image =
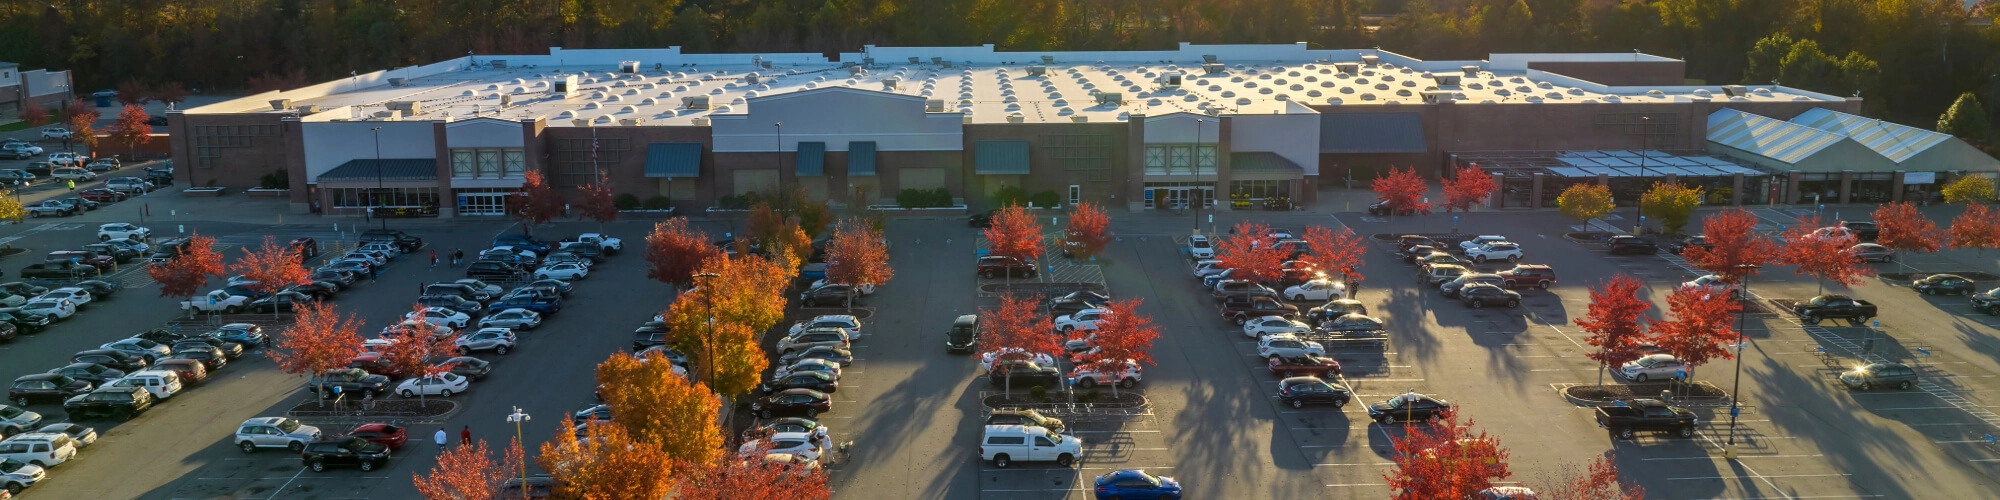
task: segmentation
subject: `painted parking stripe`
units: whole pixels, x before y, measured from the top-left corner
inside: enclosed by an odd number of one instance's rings
[[[1670,457],[1648,458],[1640,459],[1643,461],[1661,461],[1684,460],[1732,460],[1732,459],[1720,456],[1700,456],[1696,457]],[[1800,458],[1821,457],[1824,455],[1818,454],[1805,455],[1799,454],[1797,455],[1739,455],[1737,459],[1751,459]]]
[[[1688,477],[1666,478],[1671,481],[1678,480],[1708,480],[1731,479],[1762,478],[1786,478],[1809,477],[1840,477],[1851,476],[1851,474],[1841,473],[1833,474],[1814,474],[1792,475],[1770,475],[1748,476],[1716,476]]]
[[[1386,462],[1380,463],[1326,463],[1314,464],[1315,467],[1373,467],[1394,466],[1394,463]]]

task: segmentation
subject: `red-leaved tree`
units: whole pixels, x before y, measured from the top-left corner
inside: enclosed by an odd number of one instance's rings
[[[1236,224],[1231,235],[1216,244],[1216,257],[1224,268],[1233,269],[1230,273],[1231,280],[1248,280],[1261,283],[1278,283],[1283,277],[1284,253],[1277,249],[1266,235],[1269,231],[1269,226],[1263,223],[1244,221]]]
[[[274,236],[266,235],[261,244],[255,251],[244,247],[244,255],[231,265],[232,269],[251,282],[244,287],[265,294],[271,294],[295,285],[307,283],[311,272],[302,266],[295,247],[277,244]],[[280,310],[274,302],[272,310],[275,316]]]
[[[996,352],[1004,352],[1015,349],[1028,353],[1058,356],[1063,352],[1063,338],[1055,333],[1052,318],[1038,311],[1040,296],[1020,296],[1010,293],[1002,296],[997,309],[983,309],[980,314],[989,346]],[[1011,378],[1004,373],[988,375],[1005,377],[1005,391],[1011,394]],[[1000,368],[996,362],[995,369]]]
[[[1473,165],[1456,170],[1453,176],[1443,182],[1446,212],[1459,211],[1469,211],[1473,205],[1485,202],[1498,188],[1491,175]]]
[[[220,254],[213,249],[214,239],[197,233],[190,237],[186,252],[163,263],[150,265],[147,269],[148,275],[161,285],[161,296],[179,298],[184,297],[192,299],[198,293],[209,277],[223,277],[225,271]]]
[[[1399,170],[1393,167],[1373,181],[1372,188],[1378,195],[1378,199],[1386,202],[1391,215],[1407,212],[1427,214],[1431,205],[1424,200],[1424,195],[1428,188],[1423,180],[1412,167]]]
[[[1597,349],[1585,354],[1588,358],[1600,362],[1598,386],[1602,389],[1605,370],[1610,366],[1618,366],[1638,358],[1637,347],[1646,337],[1640,324],[1650,306],[1637,296],[1642,284],[1634,277],[1619,274],[1602,285],[1590,289],[1590,301],[1586,316],[1574,320],[1575,324],[1593,334],[1585,341]]]
[[[1474,434],[1471,429],[1473,423],[1469,418],[1465,426],[1458,426],[1454,413],[1422,427],[1413,427],[1401,437],[1393,439],[1395,468],[1383,475],[1396,498],[1417,499],[1470,499],[1474,493],[1492,486],[1494,481],[1504,480],[1512,475],[1507,463],[1510,452],[1483,431]]]
[[[1112,239],[1113,234],[1109,229],[1110,218],[1106,212],[1096,204],[1091,202],[1081,202],[1076,205],[1070,216],[1065,232],[1071,255],[1079,259],[1089,260],[1100,254]]]
[[[1339,272],[1347,284],[1347,290],[1352,291],[1357,283],[1365,279],[1358,271],[1364,249],[1362,238],[1353,232],[1351,228],[1344,228],[1337,233],[1323,226],[1313,225],[1305,229],[1304,240],[1313,251],[1300,258],[1311,263],[1316,269]]]
[[[189,93],[183,85],[178,81],[165,83],[154,88],[152,94],[155,100],[172,105],[184,101]]]
[[[362,340],[358,335],[359,321],[353,314],[341,319],[336,313],[333,305],[324,303],[309,303],[299,308],[291,328],[279,335],[273,348],[265,351],[266,356],[277,362],[281,370],[288,374],[307,374],[323,385],[323,379],[317,378],[325,371],[343,367],[362,351]],[[322,403],[325,390],[317,390]]]
[[[513,219],[521,224],[524,234],[532,234],[532,226],[547,223],[563,211],[564,203],[560,197],[546,181],[539,171],[529,170],[524,175],[520,190],[510,195],[509,206]]]
[[[1829,282],[1845,287],[1861,284],[1863,277],[1875,275],[1873,268],[1864,266],[1861,258],[1850,248],[1857,242],[1852,233],[1839,231],[1823,232],[1816,231],[1820,226],[1818,218],[1802,218],[1798,224],[1787,230],[1783,238],[1785,243],[1778,253],[1777,259],[1780,263],[1795,266],[1795,274],[1805,274],[1815,276],[1819,282],[1820,292],[1824,292],[1824,285]]]
[[[145,84],[135,79],[127,79],[119,84],[115,90],[117,101],[126,106],[141,106],[152,100],[152,92]]]
[[[1107,314],[1099,323],[1092,346],[1096,349],[1080,355],[1076,364],[1078,369],[1090,370],[1107,375],[1114,380],[1127,369],[1127,363],[1149,365],[1157,364],[1150,358],[1150,350],[1154,341],[1159,337],[1159,328],[1152,322],[1150,317],[1139,313],[1137,309],[1143,299],[1131,298],[1110,301],[1105,307]],[[1117,384],[1113,384],[1113,395],[1117,395]]]
[[[1534,488],[1537,494],[1537,500],[1645,500],[1644,488],[1622,478],[1608,451],[1605,456],[1596,457],[1580,470],[1573,463],[1563,466],[1559,473],[1544,476],[1541,484]]]
[[[2000,211],[1994,211],[1984,204],[1968,203],[1963,213],[1953,221],[1947,230],[1948,242],[1952,248],[1967,249],[1975,249],[1982,255],[1985,249],[2000,248]]]
[[[1724,278],[1724,282],[1739,286],[1744,277],[1757,274],[1759,266],[1771,262],[1777,251],[1774,243],[1752,230],[1758,221],[1754,215],[1738,207],[1710,215],[1703,219],[1702,226],[1704,241],[1713,248],[1689,246],[1681,256],[1696,267]]]
[[[798,464],[766,460],[766,448],[759,447],[743,453],[729,454],[718,460],[703,462],[678,461],[673,470],[680,483],[679,500],[830,500],[832,493],[823,469]]]
[[[452,357],[455,351],[455,336],[443,334],[439,327],[423,320],[421,314],[427,308],[421,304],[412,306],[416,316],[410,327],[401,331],[381,354],[391,371],[402,377],[421,379],[440,375],[450,371],[450,366],[446,364],[433,364],[433,360],[442,360]],[[420,397],[420,407],[423,403],[422,393],[418,393]]]
[[[894,274],[888,263],[888,250],[881,235],[862,219],[849,217],[837,225],[827,245],[827,266],[825,272],[829,283],[849,284],[847,305],[850,309],[854,301],[853,295],[863,286],[880,286],[892,278]]]
[[[684,217],[676,217],[658,223],[646,239],[645,258],[648,264],[648,278],[665,283],[678,286],[687,284],[695,272],[707,264],[710,260],[724,257],[722,251],[710,242],[705,232],[692,227]]]
[[[150,117],[142,107],[135,105],[127,105],[122,110],[107,131],[107,137],[117,144],[122,145],[128,148],[128,159],[136,160],[136,147],[150,142],[152,138],[152,128],[148,121]]]
[[[1944,232],[1936,228],[1935,223],[1917,210],[1915,206],[1908,202],[1895,202],[1880,206],[1873,215],[1879,231],[1876,240],[1876,244],[1902,252],[1935,252],[1943,248],[1945,240]]]
[[[483,439],[475,443],[451,448],[440,456],[428,476],[412,473],[412,480],[419,493],[427,500],[500,500],[495,495],[503,483],[520,472],[523,465],[524,452],[518,439],[510,439],[510,444],[503,456],[496,460]]]
[[[579,219],[588,218],[597,221],[601,233],[604,223],[616,220],[618,210],[614,201],[614,195],[610,186],[610,181],[607,174],[600,172],[596,183],[590,185],[578,186],[581,200],[578,213]]]
[[[52,113],[47,109],[38,105],[29,105],[23,111],[21,115],[21,119],[28,123],[29,126],[40,126],[48,123],[52,118]]]
[[[1689,373],[1688,378],[1692,380],[1694,368],[1714,359],[1734,359],[1728,348],[1729,343],[1742,340],[1732,325],[1737,313],[1741,311],[1741,304],[1729,297],[1694,288],[1679,288],[1669,298],[1668,312],[1670,319],[1653,323],[1651,330],[1659,346],[1685,364]]]
[[[69,108],[66,123],[72,133],[72,137],[75,142],[79,142],[88,147],[94,148],[97,142],[97,130],[95,125],[100,117],[99,113],[92,108],[83,107],[83,103],[80,99]]]
[[[995,213],[991,219],[991,225],[982,232],[987,241],[992,255],[1013,257],[1027,261],[1037,259],[1045,250],[1045,241],[1041,224],[1021,206],[1009,206]]]

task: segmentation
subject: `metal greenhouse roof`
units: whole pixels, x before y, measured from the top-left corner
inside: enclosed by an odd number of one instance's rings
[[[1791,119],[1790,122],[1846,136],[1853,139],[1897,163],[1901,163],[1918,154],[1951,138],[1950,135],[1821,108],[1814,108]]]
[[[1793,164],[1844,139],[1843,135],[1799,124],[1731,109],[1720,109],[1709,115],[1707,141],[1766,157],[1788,164]]]

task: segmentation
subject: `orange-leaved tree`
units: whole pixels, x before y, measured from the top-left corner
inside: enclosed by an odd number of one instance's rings
[[[1777,260],[1783,264],[1795,266],[1795,273],[1816,276],[1822,293],[1826,283],[1830,282],[1846,287],[1862,283],[1862,277],[1875,275],[1873,268],[1864,266],[1857,253],[1850,248],[1857,242],[1852,233],[1841,231],[1817,231],[1820,226],[1818,218],[1801,218],[1798,224],[1788,229],[1783,237],[1784,243],[1777,256]]]
[[[309,281],[310,271],[303,266],[295,247],[277,244],[274,236],[266,235],[257,249],[243,248],[244,254],[229,267],[248,281],[243,287],[268,295]],[[275,318],[279,311],[274,299],[272,310]]]
[[[1303,239],[1312,252],[1300,258],[1310,263],[1318,270],[1338,272],[1348,285],[1348,290],[1353,290],[1354,284],[1363,280],[1362,274],[1358,272],[1364,248],[1362,238],[1350,228],[1344,228],[1337,233],[1323,226],[1311,225],[1306,228]]]
[[[1952,248],[1975,249],[1982,256],[1985,249],[2000,248],[2000,211],[1991,210],[1986,204],[1968,203],[1963,213],[1953,221],[1947,230],[1948,242]]]
[[[1608,366],[1618,366],[1638,358],[1637,347],[1646,339],[1640,324],[1650,306],[1636,295],[1642,285],[1636,278],[1620,274],[1602,285],[1590,289],[1590,301],[1586,316],[1574,320],[1575,324],[1593,334],[1585,340],[1596,349],[1585,356],[1600,363],[1598,386],[1602,389],[1604,374]]]
[[[1734,359],[1728,348],[1730,342],[1741,342],[1732,322],[1742,305],[1732,298],[1696,288],[1678,288],[1669,298],[1668,313],[1671,319],[1653,323],[1651,330],[1654,338],[1662,350],[1676,357],[1687,366],[1688,378],[1692,380],[1694,368],[1711,360]]]
[[[454,447],[440,455],[429,475],[412,474],[412,480],[419,493],[427,500],[500,500],[495,495],[503,483],[518,473],[523,465],[524,452],[518,439],[510,439],[510,443],[503,456],[496,460],[484,439],[465,446]]]
[[[1777,252],[1775,243],[1754,231],[1757,221],[1754,215],[1740,208],[1736,208],[1709,215],[1702,220],[1703,237],[1707,247],[1691,245],[1684,250],[1682,256],[1695,267],[1722,277],[1724,283],[1740,286],[1744,278],[1758,273],[1759,266],[1772,262]]]
[[[686,285],[694,274],[711,260],[723,258],[724,254],[709,241],[706,233],[690,226],[685,217],[675,217],[658,223],[646,239],[647,244],[645,257],[648,264],[648,278],[675,286]]]
[[[1118,382],[1112,388],[1115,397],[1118,387],[1130,387],[1136,380],[1123,377],[1127,369],[1139,370],[1139,364],[1154,365],[1149,353],[1153,343],[1159,336],[1159,328],[1152,322],[1150,317],[1139,313],[1137,309],[1143,299],[1130,298],[1110,301],[1105,307],[1106,315],[1099,322],[1094,341],[1090,345],[1096,349],[1080,355],[1076,368],[1097,372],[1107,380]]]
[[[1485,202],[1498,188],[1491,175],[1475,166],[1468,166],[1456,170],[1451,178],[1444,180],[1442,189],[1445,196],[1445,205],[1447,214],[1455,209],[1459,211],[1469,211],[1474,204]]]
[[[279,337],[271,349],[265,350],[265,355],[277,362],[281,370],[288,374],[306,374],[322,385],[324,381],[320,376],[325,371],[345,366],[362,351],[362,340],[357,333],[360,323],[356,316],[339,317],[332,304],[313,303],[302,306],[293,318],[294,324]],[[322,402],[325,390],[316,390]]]
[[[432,364],[436,361],[442,361],[453,356],[456,350],[455,337],[449,334],[444,334],[440,327],[425,321],[421,315],[426,307],[419,304],[413,306],[414,318],[407,328],[399,327],[391,343],[381,354],[382,360],[388,364],[389,370],[401,377],[422,379],[440,376],[449,372],[450,366],[446,364]],[[419,392],[420,406],[424,404],[425,393]]]
[[[1581,471],[1573,464],[1564,465],[1555,475],[1545,475],[1540,485],[1536,486],[1537,500],[1644,500],[1644,488],[1622,478],[1608,451],[1604,456],[1595,457]]]
[[[546,223],[564,211],[564,202],[539,171],[529,170],[524,175],[520,189],[509,196],[508,205],[511,217],[520,224],[525,234],[532,234],[532,226]]]
[[[192,298],[197,295],[209,277],[223,277],[225,272],[220,254],[213,249],[215,239],[195,233],[188,241],[185,253],[170,259],[165,263],[152,265],[147,268],[148,275],[161,285],[161,297],[183,297]],[[187,308],[191,314],[195,309]]]
[[[40,126],[49,122],[52,118],[52,114],[45,108],[38,105],[29,105],[23,111],[20,118],[30,126]]]
[[[152,128],[148,122],[150,118],[143,107],[135,105],[126,105],[121,111],[107,131],[107,137],[115,143],[128,148],[128,158],[136,160],[136,147],[150,142],[152,138]]]
[[[704,462],[712,461],[719,455],[724,441],[720,428],[716,424],[720,403],[707,387],[690,381],[686,376],[675,373],[676,367],[656,352],[643,359],[615,352],[597,366],[596,378],[603,401],[612,408],[613,421],[620,426],[635,440],[657,446],[676,459]]]
[[[850,217],[837,224],[831,238],[826,245],[827,257],[826,277],[829,283],[849,284],[847,305],[851,309],[855,293],[863,286],[879,286],[886,283],[895,275],[888,262],[889,258],[888,249],[881,235],[864,221],[858,218]]]
[[[993,352],[1006,352],[1014,350],[1032,354],[1045,354],[1053,357],[1061,355],[1063,338],[1052,334],[1054,330],[1052,319],[1038,310],[1041,296],[1022,296],[1009,293],[1002,296],[998,307],[994,309],[982,309],[980,313],[982,326],[986,340]],[[1011,395],[1011,376],[1005,372],[1005,367],[996,362],[994,368],[1003,372],[995,375],[1004,376],[1003,390]]]
[[[1372,182],[1372,188],[1377,194],[1378,199],[1386,203],[1390,215],[1400,214],[1405,212],[1427,214],[1431,205],[1424,199],[1424,194],[1428,189],[1423,179],[1415,172],[1414,167],[1399,169],[1392,167]]]
[[[991,255],[1012,257],[1028,261],[1038,258],[1045,250],[1045,241],[1041,224],[1021,206],[1009,206],[995,213],[991,219],[991,226],[983,230],[983,235],[988,242]]]
[[[1908,202],[1895,202],[1879,206],[1873,215],[1878,229],[1876,244],[1902,252],[1917,252],[1928,253],[1935,252],[1943,248],[1945,241],[1944,231],[1938,229],[1933,221],[1918,211],[1914,205]]]
[[[615,220],[618,213],[608,175],[600,171],[595,184],[578,186],[580,197],[580,202],[578,214],[579,219],[588,218],[598,222],[599,231],[603,231],[603,224]]]
[[[1222,261],[1221,266],[1230,269],[1229,280],[1247,280],[1263,283],[1278,283],[1283,277],[1284,253],[1275,248],[1273,240],[1265,235],[1271,230],[1265,223],[1244,221],[1236,223],[1230,236],[1221,240],[1216,246],[1216,258]]]
[[[1423,499],[1451,499],[1472,498],[1474,493],[1492,487],[1494,481],[1504,480],[1512,475],[1507,463],[1510,452],[1482,430],[1475,435],[1471,430],[1473,423],[1469,418],[1464,426],[1458,426],[1456,416],[1452,415],[1409,430],[1401,437],[1393,439],[1395,468],[1383,476],[1392,490],[1402,493],[1398,498]]]
[[[1110,218],[1104,210],[1094,202],[1083,202],[1076,205],[1071,214],[1065,231],[1066,245],[1071,256],[1079,259],[1090,260],[1099,255],[1112,239],[1114,235],[1109,229]]]
[[[67,110],[68,116],[66,120],[72,134],[73,140],[91,148],[95,148],[97,141],[97,132],[95,124],[100,117],[99,113],[92,108],[84,107],[82,101],[78,100]]]
[[[553,437],[541,445],[536,463],[556,480],[555,498],[596,500],[665,498],[674,490],[673,457],[658,445],[632,438],[622,426],[612,422],[591,422],[587,428],[587,438],[578,439],[575,432],[580,423],[565,415],[563,423]]]
[[[831,500],[832,492],[823,469],[795,463],[767,460],[763,449],[754,449],[750,452],[724,455],[721,459],[702,462],[677,460],[674,469],[680,485],[678,500]]]
[[[789,285],[792,276],[779,266],[762,257],[743,255],[738,257],[714,259],[701,271],[717,275],[699,282],[696,288],[677,299],[663,314],[671,332],[666,344],[697,361],[696,372],[718,394],[730,396],[744,393],[761,383],[761,373],[768,365],[768,360],[758,343],[759,335],[783,319],[786,302],[784,291]]]

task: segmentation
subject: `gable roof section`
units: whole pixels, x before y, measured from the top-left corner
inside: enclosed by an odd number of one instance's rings
[[[1708,117],[1707,140],[1714,143],[1770,158],[1786,164],[1795,163],[1844,139],[1843,135],[1807,126],[1727,108],[1712,112]]]
[[[1855,140],[1895,162],[1900,163],[1951,138],[1945,134],[1821,108],[1814,108],[1788,120],[1791,122],[1843,135]]]
[[[1422,153],[1428,150],[1421,117],[1417,112],[1392,112],[1388,113],[1325,113],[1321,114],[1320,153]]]
[[[353,159],[318,176],[314,181],[345,180],[421,181],[437,179],[437,163],[435,159]]]

